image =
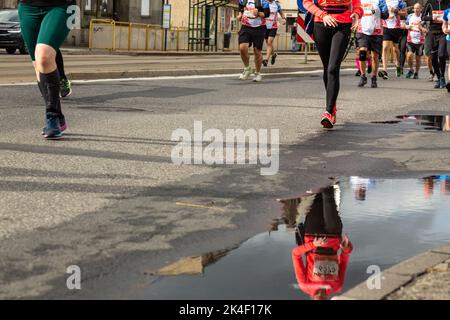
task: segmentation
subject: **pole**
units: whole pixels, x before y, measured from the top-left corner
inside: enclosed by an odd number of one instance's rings
[[[166,27],[164,30],[164,51],[167,51],[167,44],[168,34],[168,30]],[[165,0],[164,3],[166,5],[170,4],[169,3],[169,0]],[[163,20],[164,18],[164,12],[165,8],[163,4]]]

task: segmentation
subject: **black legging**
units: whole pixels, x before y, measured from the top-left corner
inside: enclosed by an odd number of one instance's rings
[[[333,108],[336,102],[339,93],[340,85],[340,67],[350,39],[351,31],[351,24],[340,24],[336,27],[325,27],[323,23],[315,23],[314,30],[314,39],[323,65],[324,71],[323,78],[326,90],[326,108],[329,113],[333,113]]]
[[[406,30],[402,31],[402,35],[399,40],[400,59],[400,67],[403,69],[406,61],[407,43],[407,32]]]
[[[57,68],[59,72],[61,80],[62,79],[67,79],[65,72],[64,63],[62,54],[60,50],[57,51],[56,60]]]
[[[330,186],[321,190],[322,191],[315,196],[312,206],[306,216],[304,225],[305,233],[311,234],[328,235],[341,235],[343,227],[342,222],[337,209],[337,206],[334,194],[334,187]]]
[[[445,35],[440,33],[436,34],[430,31],[429,35],[429,47],[430,53],[432,57],[432,63],[434,71],[438,78],[444,78],[445,74],[447,54],[446,46],[447,46],[446,42]]]

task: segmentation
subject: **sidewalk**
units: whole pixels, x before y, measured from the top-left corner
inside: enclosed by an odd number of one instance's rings
[[[382,272],[381,288],[369,290],[366,282],[362,283],[340,296],[335,298],[337,300],[450,300],[450,245],[428,251],[398,264]]]
[[[69,55],[64,51],[66,73],[71,80],[113,79],[146,77],[228,74],[236,74],[242,72],[242,63],[238,55],[177,55],[173,56],[161,55],[146,56],[123,54],[88,54],[84,51],[71,50]],[[35,82],[35,77],[28,55],[9,55],[0,53],[0,72],[2,76],[0,84],[31,82]],[[322,65],[317,55],[309,55],[307,64],[305,64],[303,54],[294,55],[280,53],[276,65],[263,68],[262,73],[272,73],[305,71],[321,69]],[[344,67],[354,66],[354,62],[349,61],[343,64]]]

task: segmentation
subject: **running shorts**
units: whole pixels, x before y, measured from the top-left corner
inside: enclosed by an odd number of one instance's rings
[[[61,47],[70,31],[68,27],[68,22],[71,14],[67,12],[68,5],[54,6],[50,6],[46,7],[42,6],[37,6],[21,3],[19,5],[19,13],[22,35],[27,48],[32,60],[35,61],[35,51],[37,44],[45,44],[50,46],[57,51]]]
[[[360,48],[367,48],[368,50],[376,53],[381,54],[382,50],[382,48],[383,36],[379,35],[372,35],[370,36],[363,33],[358,33],[357,36],[357,47]]]
[[[267,29],[265,35],[265,39],[268,39],[270,37],[275,38],[277,34],[277,30],[279,29],[274,28],[276,29]]]
[[[423,56],[424,50],[424,44],[416,44],[408,42],[407,44],[407,48],[408,52],[410,52],[418,56]]]
[[[395,44],[398,44],[402,35],[402,29],[396,28],[394,29],[384,28],[383,35],[383,41],[391,41]]]
[[[266,27],[264,26],[254,28],[247,26],[243,25],[240,30],[239,33],[239,44],[246,43],[250,44],[250,48],[253,45],[256,49],[261,50],[263,49],[265,35],[266,33]]]

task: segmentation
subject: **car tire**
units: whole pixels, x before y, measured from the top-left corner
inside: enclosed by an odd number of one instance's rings
[[[6,50],[8,54],[15,54],[15,53],[17,49],[15,48],[7,48]]]

